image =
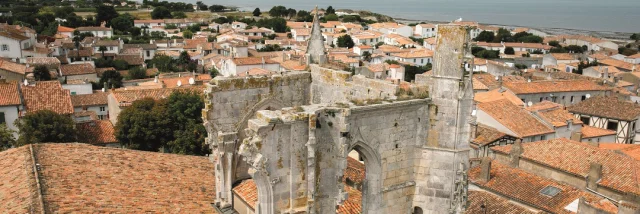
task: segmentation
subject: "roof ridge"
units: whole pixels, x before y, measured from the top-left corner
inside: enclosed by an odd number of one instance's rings
[[[45,214],[45,206],[43,193],[43,188],[40,182],[39,175],[40,168],[36,158],[34,149],[33,148],[33,144],[29,144],[30,154],[30,158],[31,156],[33,170],[34,176],[36,183],[37,190],[41,213]]]

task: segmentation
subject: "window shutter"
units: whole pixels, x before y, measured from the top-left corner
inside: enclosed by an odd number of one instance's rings
[[[4,112],[0,112],[0,124],[5,124],[6,123],[5,118],[5,113]]]

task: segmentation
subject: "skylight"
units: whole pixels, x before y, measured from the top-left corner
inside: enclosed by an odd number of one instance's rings
[[[562,191],[558,187],[548,186],[544,188],[540,191],[540,194],[550,197],[554,197],[555,196]]]

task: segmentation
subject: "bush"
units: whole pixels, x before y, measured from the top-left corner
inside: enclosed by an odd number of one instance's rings
[[[514,55],[515,53],[514,49],[511,47],[506,47],[504,51],[505,54],[510,55]]]
[[[34,112],[30,112],[19,120],[16,120],[15,124],[19,131],[19,138],[15,147],[34,143],[55,142],[53,143],[73,142],[76,140],[76,133],[73,120],[67,115],[61,115],[55,112],[48,110],[41,110]]]
[[[129,66],[127,62],[123,60],[117,59],[119,60],[113,60],[112,62],[112,66],[117,70],[127,70]]]

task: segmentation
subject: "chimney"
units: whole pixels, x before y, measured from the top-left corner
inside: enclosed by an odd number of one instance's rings
[[[503,77],[501,76],[496,77],[498,78],[498,89],[501,89],[503,86]]]
[[[569,119],[567,120],[566,121],[567,125],[567,129],[570,130],[573,128],[573,119]]]
[[[587,188],[588,188],[595,191],[597,190],[597,184],[600,180],[602,176],[602,166],[600,163],[592,162],[590,165],[589,172],[587,178]]]
[[[103,85],[103,91],[106,91],[108,89],[108,85],[107,82],[104,82]]]
[[[490,179],[491,163],[492,159],[488,157],[484,157],[481,162],[481,166],[480,178],[481,182],[488,182]]]
[[[613,80],[616,85],[619,81],[620,77],[614,76],[613,79]]]
[[[510,157],[510,161],[509,165],[512,167],[519,167],[519,161],[521,156],[524,151],[523,147],[522,146],[522,141],[521,139],[517,139],[514,144],[513,144],[509,155]]]
[[[604,67],[603,72],[604,73],[603,78],[608,79],[609,78],[609,74],[608,67]]]

